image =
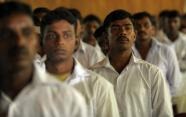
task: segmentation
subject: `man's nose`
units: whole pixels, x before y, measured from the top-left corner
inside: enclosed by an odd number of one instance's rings
[[[15,39],[15,44],[18,46],[22,46],[26,44],[27,43],[25,37],[19,34],[15,35],[15,37],[11,37]]]

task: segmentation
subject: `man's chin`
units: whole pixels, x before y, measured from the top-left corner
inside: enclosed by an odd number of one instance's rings
[[[50,60],[54,63],[60,63],[66,61],[66,57],[64,56],[62,57],[55,57]]]

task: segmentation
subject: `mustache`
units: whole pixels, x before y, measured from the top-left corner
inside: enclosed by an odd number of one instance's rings
[[[137,32],[139,35],[144,34],[146,35],[147,33],[143,31],[139,31]]]
[[[53,51],[56,52],[66,52],[66,50],[62,48],[54,48]]]
[[[122,35],[116,38],[118,39],[115,40],[120,41],[129,41],[129,39],[125,36]]]
[[[29,52],[27,48],[22,46],[23,47],[15,47],[11,48],[8,52],[9,56],[21,56],[19,55],[24,56],[30,55],[29,54]]]

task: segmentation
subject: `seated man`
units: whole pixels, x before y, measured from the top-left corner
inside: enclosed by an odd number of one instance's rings
[[[134,28],[131,14],[126,11],[122,10],[115,10],[108,15],[105,20],[104,24],[107,28],[109,43],[110,50],[107,57],[102,61],[95,65],[93,69],[98,73],[103,76],[114,85],[115,93],[118,103],[120,114],[121,117],[173,117],[172,110],[170,95],[165,79],[162,74],[160,70],[155,66],[142,60],[138,59],[133,55],[132,51],[132,47],[134,43],[136,36]]]
[[[118,117],[119,115],[116,100],[114,95],[113,86],[107,81],[106,80],[95,73],[88,70],[82,67],[80,63],[75,59],[73,58],[73,54],[76,49],[76,42],[77,40],[75,36],[76,22],[77,24],[75,17],[66,9],[62,8],[58,8],[50,12],[43,18],[41,26],[41,29],[43,40],[44,49],[47,56],[46,65],[46,70],[50,73],[54,75],[60,80],[69,84],[77,89],[85,98],[88,105],[88,107],[89,117]]]
[[[6,2],[0,4],[0,72],[0,117],[87,117],[86,108],[84,100],[78,92],[68,86],[62,84],[54,79],[50,75],[46,73],[41,71],[40,68],[33,65],[33,60],[36,53],[37,38],[32,19],[32,13],[31,8],[27,5],[22,3],[12,2]]]

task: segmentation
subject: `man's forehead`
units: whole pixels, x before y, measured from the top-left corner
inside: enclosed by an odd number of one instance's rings
[[[130,18],[125,18],[123,19],[119,19],[112,22],[111,21],[111,25],[115,25],[116,24],[121,25],[119,24],[124,25],[133,25],[133,24]]]
[[[22,14],[16,14],[14,15],[13,15],[7,18],[6,25],[11,28],[18,28],[28,26],[33,26],[33,22],[30,16]]]
[[[151,23],[151,21],[149,17],[145,16],[146,17],[143,17],[139,19],[135,19],[134,22],[137,23],[141,23],[144,22],[142,23],[146,22]]]
[[[74,30],[74,28],[75,28],[73,24],[71,24],[68,22],[64,20],[60,20],[62,21],[57,21],[51,24],[46,26],[45,30],[50,31],[59,30],[63,31],[67,31]]]

